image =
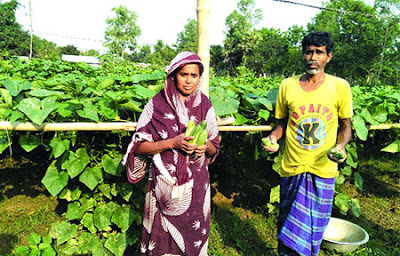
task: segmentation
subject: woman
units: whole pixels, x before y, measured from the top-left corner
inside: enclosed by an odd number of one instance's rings
[[[134,184],[145,176],[145,170],[149,171],[148,187],[146,197],[141,244],[141,255],[207,255],[210,214],[210,185],[208,169],[208,165],[214,161],[219,151],[219,135],[215,112],[209,100],[200,90],[201,77],[204,65],[196,54],[189,52],[182,52],[173,59],[169,68],[163,89],[147,103],[138,121],[137,129],[123,159],[123,163],[127,168],[128,180]],[[203,120],[207,121],[208,138],[204,146],[198,146],[188,142],[193,136],[185,137],[184,133],[189,120],[193,120],[197,125]]]

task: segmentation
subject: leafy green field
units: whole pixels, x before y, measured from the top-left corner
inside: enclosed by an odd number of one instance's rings
[[[131,136],[127,131],[62,131],[48,132],[0,131],[0,149],[3,173],[0,185],[2,245],[7,246],[2,253],[9,254],[15,245],[26,245],[18,249],[19,254],[26,255],[30,253],[46,255],[62,254],[125,255],[136,252],[140,235],[140,227],[142,219],[145,182],[133,185],[127,182],[121,160]],[[165,72],[156,67],[141,67],[127,61],[115,60],[110,56],[105,56],[99,69],[85,64],[33,59],[26,63],[13,59],[0,61],[0,119],[15,124],[19,122],[32,122],[38,125],[43,123],[136,121],[147,101],[162,88]],[[215,190],[212,235],[211,255],[243,253],[261,255],[274,252],[276,245],[274,232],[276,220],[277,192],[281,153],[270,154],[260,149],[261,138],[268,134],[264,132],[221,132],[221,154],[210,169]],[[352,89],[355,115],[352,119],[354,130],[353,141],[347,146],[348,157],[341,167],[336,187],[335,208],[339,214],[358,217],[357,221],[362,219],[361,211],[368,208],[369,200],[374,195],[365,194],[371,189],[369,172],[364,172],[360,161],[372,146],[383,156],[393,156],[399,150],[398,129],[371,131],[368,126],[397,123],[400,110],[400,93],[393,93],[393,86],[367,87],[354,85]],[[282,77],[257,77],[246,68],[241,68],[237,77],[221,77],[211,76],[209,95],[219,117],[235,116],[235,125],[273,125],[276,121],[273,114],[277,90]],[[391,197],[373,202],[374,207],[396,200]],[[390,166],[390,170],[396,170],[399,166]]]
[[[267,171],[262,169],[256,170],[246,179],[236,176],[225,175],[223,171],[213,168],[212,172],[213,192],[212,221],[209,250],[209,255],[241,255],[245,256],[254,255],[277,255],[276,248],[276,212],[269,213],[267,206],[268,200],[268,187],[277,180],[266,175]],[[48,160],[43,157],[38,157],[37,153],[45,153],[38,151],[26,154],[16,148],[13,159],[5,157],[0,161],[0,173],[1,177],[0,188],[0,255],[13,255],[14,249],[19,245],[28,245],[32,231],[44,237],[49,231],[52,224],[63,220],[66,205],[65,200],[60,200],[48,193],[40,181],[46,170]],[[400,254],[400,155],[385,153],[377,155],[375,149],[370,147],[360,152],[360,164],[359,171],[364,176],[365,187],[364,191],[359,191],[349,184],[345,184],[343,190],[350,195],[360,200],[362,207],[361,217],[342,216],[336,208],[332,215],[350,220],[362,226],[371,235],[368,243],[349,255],[377,255],[396,256]],[[132,246],[126,250],[134,255],[138,252],[136,247]],[[326,256],[335,254],[326,250],[322,250],[320,255]],[[269,168],[267,163],[264,168]]]

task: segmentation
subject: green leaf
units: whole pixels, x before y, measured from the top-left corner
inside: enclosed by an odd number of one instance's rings
[[[59,91],[53,91],[45,89],[34,89],[36,90],[31,90],[28,94],[31,96],[41,98],[43,98],[51,96],[59,96],[64,94],[63,92]]]
[[[28,240],[31,246],[32,245],[38,245],[41,241],[41,236],[37,234],[34,232],[29,236]]]
[[[31,135],[30,133],[25,133],[25,134],[19,137],[19,143],[22,148],[27,152],[31,152],[33,150],[41,144],[41,141],[39,137],[38,139],[38,136]]]
[[[6,107],[11,107],[12,105],[12,97],[9,91],[5,89],[1,88],[0,89],[0,97],[2,103],[3,101]]]
[[[77,236],[78,226],[75,224],[71,224],[65,221],[60,223],[53,226],[50,232],[50,236],[56,239],[58,245],[62,244],[67,241]]]
[[[12,124],[18,120],[23,118],[24,116],[25,115],[21,112],[16,110],[14,111],[12,111],[11,116],[9,120],[11,124]]]
[[[29,254],[29,256],[40,256],[40,251],[37,247],[31,246],[31,250]]]
[[[109,184],[103,183],[98,186],[99,189],[104,195],[106,197],[109,199],[112,199],[111,190],[111,186]]]
[[[346,166],[340,170],[343,175],[347,176],[351,176],[352,174],[352,170],[351,166]]]
[[[363,190],[363,183],[364,181],[360,173],[359,172],[355,172],[354,175],[354,181],[356,186],[359,190]]]
[[[22,91],[25,90],[29,90],[32,86],[32,84],[31,83],[17,80],[7,80],[3,82],[4,87],[8,90],[9,90],[10,94],[15,97],[16,96]]]
[[[53,248],[49,247],[47,248],[42,252],[41,256],[56,256],[56,252]]]
[[[382,149],[381,150],[381,151],[393,153],[397,153],[400,152],[400,140],[395,140],[394,142]]]
[[[137,213],[135,211],[130,205],[125,205],[119,206],[121,205],[116,205],[116,206],[113,213],[111,221],[117,225],[121,230],[122,232],[126,232],[129,228],[133,222],[135,218]]]
[[[103,89],[107,88],[114,84],[114,80],[110,78],[107,78],[103,79],[100,83],[100,88]]]
[[[69,204],[68,203],[67,209],[66,216],[68,220],[81,219],[85,211],[81,206],[79,202],[76,201]]]
[[[42,251],[50,247],[51,247],[51,245],[46,243],[40,243],[38,247],[40,251],[41,250]]]
[[[217,116],[223,116],[232,114],[238,112],[238,110],[240,103],[239,101],[229,96],[225,93],[223,89],[219,88],[217,88],[212,91],[212,94],[210,90],[210,100],[215,110]]]
[[[97,229],[94,224],[94,217],[92,213],[85,213],[82,219],[82,224],[93,234],[95,234],[97,231]]]
[[[4,131],[0,131],[0,153],[1,153],[6,149],[12,144],[12,141],[9,135],[6,134],[8,133]]]
[[[388,114],[386,108],[382,105],[378,105],[374,110],[373,116],[374,120],[378,121],[379,123],[383,123],[387,121],[387,118]]]
[[[278,185],[276,186],[271,189],[269,203],[279,203],[280,201],[280,185]]]
[[[49,145],[52,147],[52,152],[55,158],[57,158],[61,156],[65,151],[69,149],[69,147],[70,141],[66,139],[64,140],[61,139],[61,137],[53,137],[53,139],[51,140]]]
[[[111,223],[111,217],[113,213],[113,208],[111,208],[107,205],[101,205],[97,207],[94,212],[94,223],[98,230],[105,230]]]
[[[65,171],[58,172],[58,170],[54,163],[57,161],[53,161],[47,170],[45,175],[42,180],[42,182],[51,195],[55,196],[60,193],[63,189],[68,183],[68,175]]]
[[[121,196],[124,200],[128,202],[133,193],[133,184],[132,184],[125,182],[116,183],[115,189],[116,189],[117,194]]]
[[[235,121],[235,123],[234,124],[238,126],[245,124],[251,121],[251,119],[248,119],[242,115],[238,113],[234,113]]]
[[[141,113],[143,110],[138,103],[134,101],[129,99],[126,103],[124,103],[118,104],[118,108],[122,110],[129,110],[129,111]]]
[[[83,110],[78,110],[76,111],[78,115],[82,117],[82,118],[86,118],[96,122],[99,120],[97,107],[90,103],[86,103],[88,104],[85,104]]]
[[[29,249],[28,247],[24,246],[20,245],[22,246],[18,246],[15,251],[16,251],[16,255],[28,255],[30,250]]]
[[[82,206],[86,212],[89,211],[90,211],[95,207],[97,202],[95,198],[93,197],[83,197],[78,200],[80,201]]]
[[[335,179],[335,184],[340,185],[344,183],[345,181],[345,176],[344,178],[343,174],[339,174]]]
[[[353,128],[354,126],[355,130],[357,135],[362,141],[366,141],[368,134],[368,128],[367,128],[365,123],[362,117],[357,115],[352,118]]]
[[[51,245],[52,243],[52,237],[51,239],[50,235],[45,235],[47,236],[42,237],[42,241],[43,243]]]
[[[352,154],[347,154],[347,159],[346,157],[345,163],[353,168],[357,168],[358,164],[358,162],[356,161],[354,161],[353,156]]]
[[[106,248],[111,251],[114,255],[119,256],[123,256],[126,249],[128,245],[128,242],[126,237],[126,233],[118,233],[115,235],[116,234],[111,234],[109,238],[106,240],[105,244],[105,248]]]
[[[86,254],[98,248],[102,245],[97,236],[86,232],[82,234],[81,234],[78,239],[81,244],[81,248],[83,251]]]
[[[58,106],[56,101],[56,97],[49,97],[42,100],[41,100],[37,98],[25,98],[21,101],[17,107],[20,111],[21,111],[33,122],[37,124],[41,124],[53,110],[57,109]]]
[[[104,168],[104,171],[109,174],[116,176],[121,176],[121,173],[124,168],[125,167],[121,164],[122,154],[117,154],[114,159],[109,156],[108,154],[104,154],[102,157],[101,161]]]
[[[70,189],[66,188],[59,194],[59,198],[67,200],[68,202],[77,200],[79,199],[82,192],[79,188],[80,187],[76,187],[72,192]]]
[[[86,166],[90,161],[90,159],[87,153],[85,148],[80,148],[76,150],[76,153],[69,151],[68,152],[62,160],[62,166],[61,164],[62,169],[66,169],[68,173],[71,178],[72,179],[77,176],[83,171]]]
[[[89,189],[93,191],[99,183],[103,180],[103,176],[102,169],[99,167],[94,167],[92,168],[86,168],[80,176],[79,179],[80,182],[86,185]]]
[[[267,110],[272,111],[273,111],[273,103],[269,99],[261,97],[261,98],[258,99],[258,100],[262,105],[266,107]]]
[[[345,194],[341,193],[337,195],[336,195],[334,199],[334,205],[339,209],[342,214],[346,215],[349,209],[349,197]]]
[[[268,120],[270,116],[270,112],[267,110],[261,109],[258,113],[258,115],[259,117],[264,119],[265,121],[269,121]]]
[[[361,215],[361,207],[358,199],[354,198],[352,198],[349,203],[350,207],[350,212],[353,216],[358,217]]]
[[[140,99],[144,99],[146,100],[151,98],[157,93],[152,90],[146,88],[139,84],[137,84],[136,86],[135,84],[134,91],[136,92],[136,96]]]

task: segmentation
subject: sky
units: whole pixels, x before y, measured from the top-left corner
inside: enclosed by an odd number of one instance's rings
[[[159,40],[171,46],[176,43],[177,35],[183,31],[188,19],[197,19],[197,0],[64,0],[17,0],[20,4],[16,12],[16,18],[26,31],[30,31],[30,15],[29,2],[31,2],[32,28],[35,35],[55,43],[59,46],[74,45],[81,51],[92,49],[104,52],[102,45],[106,23],[106,19],[114,17],[113,7],[124,6],[138,14],[137,22],[141,30],[141,35],[138,39],[139,45],[154,45]],[[284,30],[293,25],[306,26],[320,10],[300,5],[270,0],[255,0],[255,7],[262,10],[263,18],[256,28],[264,27]],[[210,0],[209,31],[210,45],[223,43],[226,29],[225,23],[226,17],[236,9],[239,0]],[[292,0],[295,2],[322,7],[322,0]]]

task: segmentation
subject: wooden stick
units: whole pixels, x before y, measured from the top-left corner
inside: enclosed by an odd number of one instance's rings
[[[209,5],[210,0],[198,0],[197,5],[198,30],[198,54],[202,61],[204,66],[204,71],[203,71],[201,87],[202,92],[208,97],[209,95],[209,65],[210,61],[209,38],[209,15],[210,3]]]
[[[373,125],[369,126],[369,130],[382,130],[387,129],[400,128],[400,124],[382,124],[378,125]]]
[[[266,126],[221,126],[219,127],[219,131],[270,131],[272,130],[272,126],[264,125]]]
[[[40,125],[28,122],[15,122],[12,124],[6,121],[0,121],[0,130],[29,131],[110,131],[114,130],[135,131],[137,123],[133,122],[114,122],[104,123],[82,122],[74,123],[76,122],[50,123],[43,123]],[[227,118],[218,118],[217,123],[219,127],[219,131],[271,131],[273,127],[269,125],[253,126],[229,126],[227,125],[232,124],[236,121],[232,116]],[[400,124],[380,124],[382,125],[370,126],[368,130],[376,130],[393,129],[400,128]]]
[[[6,121],[0,121],[0,130],[30,131],[107,131],[116,130],[135,131],[137,123],[133,122],[112,122],[104,123],[82,122],[74,122],[52,123],[44,123],[40,124],[40,125],[28,122],[15,122],[12,124]],[[235,118],[231,117],[226,118],[218,118],[217,122],[218,126],[223,126],[235,123]]]

